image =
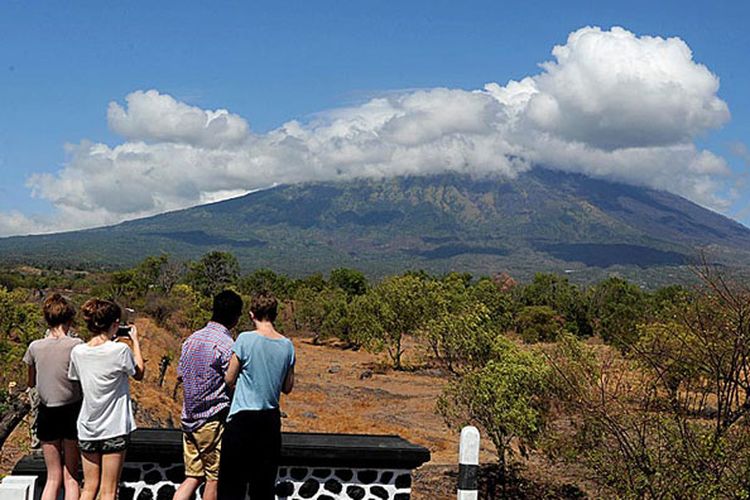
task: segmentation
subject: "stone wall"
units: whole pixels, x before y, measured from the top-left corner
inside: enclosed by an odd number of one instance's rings
[[[366,469],[313,467],[296,466],[292,467],[280,467],[276,487],[277,500],[339,500],[409,500],[411,491],[411,471],[404,469]],[[182,480],[184,472],[182,464],[159,464],[150,462],[128,463],[123,471],[120,500],[171,500],[176,488]]]
[[[430,459],[430,451],[396,436],[307,433],[282,433],[282,448],[275,496],[279,500],[332,500],[409,500],[411,492],[411,471]],[[176,488],[184,480],[184,468],[182,460],[182,433],[173,429],[139,429],[133,433],[122,474],[119,500],[171,500]],[[33,498],[38,500],[46,475],[45,465],[41,456],[29,455],[18,462],[12,472],[16,476],[38,477]]]

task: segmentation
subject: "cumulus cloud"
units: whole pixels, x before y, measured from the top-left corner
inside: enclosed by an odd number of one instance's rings
[[[322,112],[307,122],[291,121],[265,134],[253,133],[245,119],[226,110],[202,110],[154,90],[134,92],[125,97],[125,104],[110,103],[107,116],[110,128],[125,139],[114,147],[85,141],[69,147],[69,160],[57,173],[32,175],[28,182],[33,194],[55,204],[62,220],[75,220],[77,228],[105,224],[226,198],[277,183],[434,173],[450,171],[511,177],[537,165],[669,190],[713,208],[725,209],[729,201],[721,195],[729,169],[723,159],[694,145],[695,138],[729,121],[728,105],[718,97],[719,79],[703,65],[694,61],[688,45],[680,39],[636,35],[622,28],[585,27],[570,34],[565,44],[552,48],[553,59],[541,64],[539,74],[505,84],[490,83],[476,90],[437,88],[387,94],[356,106]],[[0,234],[14,234],[14,225],[0,218]]]
[[[638,37],[619,27],[605,32],[598,28],[584,28],[569,35],[566,45],[554,47],[552,53],[556,60],[542,63],[543,73],[533,79],[538,93],[532,94],[527,104],[527,116],[532,126],[570,141],[581,142],[597,148],[609,150],[633,147],[662,146],[688,141],[706,130],[720,126],[729,119],[728,106],[716,95],[720,81],[705,66],[694,62],[690,48],[679,38]]]
[[[249,126],[244,119],[223,109],[213,111],[201,109],[178,101],[168,95],[161,94],[154,90],[133,92],[126,97],[127,109],[115,102],[110,102],[107,113],[108,123],[113,131],[130,140],[185,143],[201,147],[216,147],[241,144],[248,136]]]

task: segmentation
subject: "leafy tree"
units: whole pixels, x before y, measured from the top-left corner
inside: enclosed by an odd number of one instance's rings
[[[510,294],[501,290],[497,284],[489,279],[483,279],[474,284],[471,283],[471,276],[467,274],[450,273],[439,279],[424,280],[426,297],[425,306],[425,321],[420,330],[421,336],[426,340],[433,358],[451,372],[459,373],[482,364],[486,361],[494,338],[509,329],[512,325],[514,303]]]
[[[162,268],[168,262],[168,256],[164,254],[160,256],[150,256],[146,258],[134,268],[135,276],[135,280],[138,286],[140,292],[145,294],[148,290],[156,289],[159,285],[158,283]]]
[[[405,336],[419,331],[425,320],[426,300],[425,285],[423,281],[410,275],[388,278],[363,295],[356,297],[351,305],[352,338],[357,343],[374,352],[386,351],[396,370],[402,369],[402,359],[404,352],[403,340]]]
[[[410,276],[418,279],[425,282],[432,280],[433,278],[428,272],[423,269],[419,269],[417,270],[408,270],[402,274],[405,276]]]
[[[493,326],[498,332],[503,332],[512,327],[515,304],[512,295],[508,290],[504,288],[504,282],[498,282],[484,277],[468,289],[469,296],[472,301],[484,304],[488,309]]]
[[[563,329],[564,321],[557,312],[547,306],[528,306],[521,309],[516,319],[516,329],[526,343],[547,342],[556,340]]]
[[[301,287],[295,296],[295,307],[294,311],[296,320],[305,328],[314,333],[313,342],[317,343],[326,338],[336,337],[342,340],[350,342],[350,324],[348,306],[349,301],[345,292],[339,288],[328,289],[318,292],[306,287]]]
[[[647,297],[649,314],[649,319],[653,319],[657,321],[672,321],[678,319],[681,312],[693,299],[693,294],[687,289],[679,285],[671,285],[658,289]]]
[[[170,292],[172,287],[177,283],[184,273],[184,266],[169,259],[168,255],[164,254],[158,257],[152,256],[146,258],[133,268],[112,272],[108,277],[107,288],[95,292],[115,301],[138,307],[144,307],[146,296],[155,296],[164,297]]]
[[[264,268],[252,272],[242,277],[239,283],[239,289],[243,294],[250,295],[261,292],[271,292],[278,300],[283,300],[289,297],[293,291],[294,285],[292,281],[287,276],[277,274],[272,269]]]
[[[445,314],[429,320],[424,328],[427,336],[433,346],[436,359],[454,374],[460,374],[484,365],[492,357],[492,346],[501,332],[496,330],[488,308],[483,303],[475,303],[454,314]]]
[[[192,288],[208,297],[212,297],[221,291],[229,287],[235,286],[238,280],[240,273],[239,263],[232,253],[217,251],[213,251],[204,255],[201,259],[190,266],[190,270],[188,274],[188,283]]]
[[[455,275],[448,275],[440,280],[425,280],[424,290],[426,294],[425,309],[424,313],[425,322],[422,326],[422,332],[434,359],[450,371],[454,371],[458,368],[460,351],[459,353],[456,348],[457,327],[463,324],[459,318],[470,306],[465,282]]]
[[[464,288],[470,288],[473,277],[471,273],[465,272],[460,273],[455,271],[448,273],[442,277],[441,281],[447,281],[460,282]]]
[[[453,373],[460,373],[472,368],[483,365],[487,360],[495,337],[501,334],[509,323],[510,315],[509,311],[503,311],[504,305],[509,305],[510,301],[503,303],[500,292],[492,282],[486,281],[471,286],[470,276],[456,273],[451,273],[438,280],[430,280],[425,283],[425,321],[421,328],[421,336],[427,341],[432,355],[436,361]],[[485,300],[492,308],[479,299]]]
[[[183,277],[186,270],[184,264],[171,259],[168,254],[163,254],[157,257],[153,256],[147,257],[134,269],[139,287],[139,291],[143,294],[154,292],[163,295],[169,294],[173,286],[177,284]]]
[[[41,338],[45,329],[40,307],[38,303],[29,302],[29,291],[17,288],[10,292],[4,287],[0,286],[0,365],[3,369],[0,373],[0,447],[29,410],[29,402],[24,396],[22,391],[25,386],[25,366],[21,361],[28,344],[34,339]],[[12,385],[17,385],[17,389],[13,390]]]
[[[321,291],[327,287],[327,283],[322,274],[318,272],[319,273],[314,273],[302,279],[298,280],[295,285],[299,287],[306,287],[316,291]]]
[[[105,297],[119,303],[126,302],[130,303],[138,296],[140,287],[138,282],[136,273],[134,269],[126,269],[128,270],[116,271],[110,275],[109,286],[105,293]]]
[[[643,321],[647,307],[647,295],[635,285],[619,277],[610,277],[593,287],[590,299],[596,334],[597,332],[604,341],[612,344],[622,349],[626,349],[636,341],[638,336],[637,324]]]
[[[590,336],[593,332],[587,306],[585,299],[577,287],[569,283],[567,278],[554,274],[537,273],[531,283],[518,289],[519,302],[524,306],[546,306],[560,313],[565,321],[565,330],[580,336]]]
[[[187,328],[193,330],[203,327],[211,317],[212,299],[194,290],[187,284],[178,284],[173,287],[169,296],[175,308],[172,316],[172,320],[178,327]]]
[[[450,383],[438,402],[438,411],[450,427],[459,427],[469,424],[477,425],[489,436],[495,447],[502,474],[507,470],[507,458],[512,451],[511,442],[516,438],[523,453],[526,444],[533,444],[544,428],[547,420],[549,395],[551,386],[551,369],[542,357],[528,350],[522,349],[500,335],[495,340],[492,351],[492,358],[485,366],[471,371]]]
[[[16,289],[10,293],[5,287],[0,287],[0,339],[17,342],[25,349],[26,345],[33,340],[41,337],[44,330],[44,324],[40,304],[28,302],[28,292],[23,289]]]
[[[332,287],[336,287],[341,289],[350,297],[362,295],[367,291],[367,280],[365,276],[362,272],[356,270],[345,268],[339,268],[331,271],[329,279],[329,285]]]

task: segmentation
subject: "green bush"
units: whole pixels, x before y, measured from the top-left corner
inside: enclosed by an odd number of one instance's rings
[[[559,316],[556,311],[547,306],[528,306],[522,308],[519,312],[516,319],[516,329],[525,343],[548,342],[556,340],[563,329],[564,319]]]
[[[450,427],[459,427],[471,424],[479,427],[493,441],[502,471],[506,470],[507,459],[512,451],[510,444],[515,439],[519,441],[520,449],[533,444],[545,427],[549,410],[549,400],[551,384],[551,369],[542,357],[532,351],[518,347],[506,338],[498,337],[492,346],[492,359],[484,366],[466,373],[449,384],[438,402],[438,411]]]

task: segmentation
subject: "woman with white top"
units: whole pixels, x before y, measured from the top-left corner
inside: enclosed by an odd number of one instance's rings
[[[101,500],[115,500],[126,449],[129,443],[129,434],[136,429],[129,390],[129,376],[140,381],[144,375],[144,363],[141,353],[137,329],[132,325],[128,336],[132,342],[132,351],[127,344],[118,342],[117,332],[120,325],[121,308],[113,302],[94,298],[87,301],[80,310],[89,330],[93,335],[88,343],[77,346],[72,350],[69,374],[70,379],[80,381],[83,394],[83,402],[77,423],[79,443],[83,459],[84,482],[81,500],[94,500],[99,492]]]

